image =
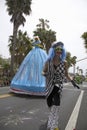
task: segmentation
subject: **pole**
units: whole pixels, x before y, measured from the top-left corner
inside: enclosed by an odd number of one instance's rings
[[[81,61],[87,59],[87,57],[81,59],[76,61],[76,63]],[[73,73],[75,76],[75,65],[77,64],[73,65]]]

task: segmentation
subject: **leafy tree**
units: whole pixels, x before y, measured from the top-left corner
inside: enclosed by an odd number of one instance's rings
[[[17,32],[20,25],[23,25],[24,27],[24,24],[26,21],[24,14],[26,15],[30,15],[31,11],[31,1],[33,0],[5,0],[6,2],[7,9],[8,13],[11,17],[10,21],[13,23],[13,37],[12,46],[11,50],[12,48],[11,57],[11,74],[13,77],[14,69],[14,55],[16,44],[15,46],[16,42]]]
[[[4,67],[5,63],[7,65],[8,64],[9,66],[9,61],[10,63],[9,59],[2,58],[2,56],[0,56],[0,66],[3,67]]]
[[[50,26],[46,23],[50,23],[49,22],[48,20],[40,19],[39,18],[40,24],[35,25],[37,26],[37,28],[34,32],[34,36],[38,35],[39,36],[43,46],[44,44],[47,52],[48,52],[49,49],[51,45],[55,40],[56,42],[56,32],[51,30],[50,28],[49,30]]]
[[[39,18],[39,21],[40,23],[36,25],[38,27],[44,29],[42,30],[46,30],[46,27],[48,30],[50,26],[48,25],[49,21],[50,20],[45,19],[47,20],[45,20],[41,18],[40,20]]]
[[[81,37],[81,39],[82,37],[84,41],[84,45],[87,51],[87,32],[84,32]]]
[[[83,69],[79,69],[80,73],[80,75],[83,75]]]
[[[79,66],[77,66],[76,70],[77,68],[77,74],[79,74]]]
[[[6,79],[7,78],[10,82],[10,59],[8,59],[2,58],[0,55],[0,79],[2,83],[3,86],[4,78]]]
[[[75,56],[71,57],[71,53],[69,52],[67,52],[66,59],[68,64],[68,68],[72,67],[71,66],[76,64],[76,61],[77,57]]]
[[[0,66],[2,66],[3,60],[1,56],[0,57]]]
[[[19,67],[24,58],[32,48],[31,41],[32,40],[28,37],[27,32],[24,32],[24,33],[20,30],[19,29],[16,41],[16,45],[15,43],[16,46],[14,50],[15,50],[14,53],[15,61],[14,59],[15,67],[18,68]],[[13,36],[11,36],[9,37],[9,41],[10,45],[9,43],[9,50],[11,54],[12,52],[12,46]]]
[[[75,75],[74,79],[77,84],[82,84],[84,79],[83,80],[83,76],[78,74],[76,74],[76,77]]]

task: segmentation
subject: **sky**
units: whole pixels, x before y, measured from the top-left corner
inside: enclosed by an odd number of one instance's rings
[[[25,16],[26,18],[26,22],[24,27],[22,26],[18,29],[21,29],[24,33],[26,30],[29,36],[29,37],[33,38],[33,32],[36,28],[36,25],[39,24],[39,19],[41,18],[49,20],[50,29],[51,29],[56,32],[57,41],[61,41],[64,43],[66,50],[67,51],[71,53],[71,56],[76,56],[77,58],[77,60],[83,59],[83,58],[87,57],[87,55],[86,51],[84,47],[84,41],[81,37],[81,35],[85,32],[87,32],[87,0],[32,0],[32,4],[31,6],[32,12],[30,16]],[[6,10],[7,8],[5,4],[5,0],[0,0],[0,31],[0,55],[5,58],[6,58],[10,57],[8,47],[8,40],[10,35],[12,35],[13,31],[13,26],[11,22],[10,23],[10,18],[11,18]],[[76,67],[79,66],[80,69],[83,69],[84,73],[87,68],[87,59],[80,62],[77,62]],[[71,67],[70,69],[71,73],[73,71],[73,67]]]

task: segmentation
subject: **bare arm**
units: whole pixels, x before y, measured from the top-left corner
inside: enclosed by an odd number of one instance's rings
[[[44,66],[42,71],[42,75],[46,76],[48,71],[48,62],[46,62]]]
[[[43,71],[46,72],[48,71],[48,62],[46,62],[43,68]]]

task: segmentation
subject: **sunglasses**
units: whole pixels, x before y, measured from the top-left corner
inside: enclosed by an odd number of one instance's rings
[[[63,49],[59,47],[55,48],[55,51],[62,51]]]

